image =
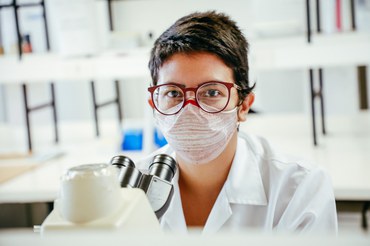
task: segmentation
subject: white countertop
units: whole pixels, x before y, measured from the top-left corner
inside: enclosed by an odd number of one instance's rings
[[[0,231],[0,245],[61,245],[59,246],[70,245],[115,245],[174,245],[180,246],[187,245],[210,245],[214,246],[221,245],[262,245],[291,246],[300,245],[304,246],[319,245],[335,246],[348,245],[365,246],[369,245],[370,238],[368,234],[344,233],[337,236],[332,235],[314,234],[306,234],[268,233],[249,229],[248,231],[230,232],[223,232],[212,235],[203,235],[197,232],[187,234],[165,233],[155,233],[146,231],[140,232],[110,231],[103,231],[67,232],[63,232],[46,235],[42,237],[36,233],[29,231]]]
[[[334,246],[351,245],[362,246],[369,245],[370,238],[367,234],[345,233],[338,235],[340,236],[317,234],[298,234],[268,233],[255,230],[249,229],[245,231],[231,232],[222,232],[212,235],[203,235],[196,231],[189,234],[156,233],[145,231],[130,232],[120,231],[106,231],[100,230],[80,232],[64,232],[44,235],[42,237],[36,233],[29,231],[16,230],[11,231],[7,230],[0,231],[0,244],[3,245],[58,245],[62,246],[71,244],[88,245],[134,245],[157,245],[170,246],[174,245],[183,246],[194,245],[192,246],[203,245],[210,245],[214,246],[223,245],[231,245],[235,246],[244,245],[263,245],[286,246],[293,246],[297,245],[306,246],[317,245]]]
[[[70,167],[84,164],[101,163],[108,163],[114,155],[123,154],[128,156],[135,161],[144,154],[140,152],[120,152],[120,129],[118,129],[116,121],[102,122],[101,127],[102,130],[100,139],[95,137],[92,130],[93,127],[91,122],[60,122],[60,144],[55,145],[48,131],[45,131],[45,127],[33,127],[33,134],[37,135],[35,141],[35,150],[32,157],[25,159],[20,158],[12,159],[0,159],[0,166],[23,165],[38,165],[38,167],[24,173],[4,183],[0,184],[0,203],[18,203],[54,201],[58,194],[60,183],[60,177]],[[5,149],[8,142],[20,147],[26,141],[20,137],[25,136],[23,127],[0,126],[0,134],[6,138],[0,139],[0,150],[5,150],[11,153],[22,153],[22,147]],[[18,138],[18,141],[13,139]]]

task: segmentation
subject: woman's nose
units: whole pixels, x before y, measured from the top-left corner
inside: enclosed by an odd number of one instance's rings
[[[187,104],[192,104],[199,107],[199,105],[196,100],[195,93],[194,91],[187,91],[185,95],[185,102],[184,106],[189,105]]]

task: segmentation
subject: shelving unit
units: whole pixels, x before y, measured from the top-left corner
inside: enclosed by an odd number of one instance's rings
[[[121,102],[120,91],[119,80],[115,79],[117,80],[114,80],[115,90],[116,94],[114,99],[99,103],[97,101],[96,93],[97,94],[95,86],[95,81],[93,80],[92,79],[90,83],[92,96],[94,113],[95,125],[96,136],[100,136],[99,123],[98,110],[104,107],[108,106],[112,104],[116,104],[117,108],[117,112],[119,120],[119,123],[122,124],[122,120],[123,118],[122,113]],[[113,22],[112,5],[112,0],[106,0],[108,5],[109,30],[112,31],[114,30]]]
[[[319,86],[317,90],[315,89],[314,68],[312,67],[309,68],[309,75],[311,94],[311,112],[312,118],[313,138],[313,142],[316,147],[317,144],[316,117],[315,98],[320,100],[321,119],[322,131],[323,135],[326,135],[325,117],[323,87],[323,66],[319,66],[317,69],[319,82]],[[367,96],[366,65],[364,66],[359,66],[358,69],[359,77],[362,81],[359,82],[360,99],[360,109],[368,109],[367,103],[368,99]],[[312,44],[311,17],[310,19],[311,13],[310,0],[306,0],[307,39],[308,44]],[[316,0],[316,30],[318,34],[321,34],[320,5],[320,0]],[[356,31],[356,27],[355,16],[356,14],[354,0],[350,0],[350,5],[351,23],[352,31]],[[331,55],[338,59],[337,54],[344,55],[340,52],[331,54],[324,49],[322,54]],[[354,60],[358,63],[364,60],[358,59],[360,60]],[[365,52],[369,49],[364,49],[361,51]],[[331,44],[336,45],[334,42]],[[364,64],[367,64],[366,60]]]
[[[50,102],[34,106],[34,107],[29,106],[28,97],[28,85],[33,73],[41,68],[45,69],[45,67],[34,66],[26,73],[31,76],[25,76],[13,82],[14,83],[21,83],[25,109],[25,115],[27,130],[27,135],[28,151],[32,153],[32,143],[31,130],[30,115],[32,112],[51,107],[53,111],[53,118],[55,138],[55,142],[58,143],[59,139],[58,132],[58,126],[55,95],[55,87],[53,82],[50,82],[50,86],[51,98]],[[0,5],[0,11],[5,8],[11,8],[14,10],[14,14],[17,37],[18,55],[17,60],[14,60],[15,57],[10,57],[9,61],[11,65],[2,63],[2,70],[10,68],[12,73],[16,74],[20,73],[19,67],[12,65],[19,64],[26,64],[22,62],[25,56],[32,56],[39,57],[36,53],[31,55],[22,53],[22,37],[20,29],[18,9],[22,8],[35,7],[42,7],[46,46],[47,51],[50,51],[50,46],[48,26],[48,22],[46,16],[45,0],[40,0],[40,2],[34,3],[25,3],[21,4],[17,3],[17,0],[12,0],[12,3]],[[116,96],[111,100],[100,103],[97,102],[96,92],[94,79],[97,77],[90,77],[89,80],[90,80],[94,114],[96,136],[100,136],[99,129],[99,123],[98,110],[112,104],[116,104],[119,121],[122,124],[122,112],[119,84],[118,80],[114,80]],[[113,29],[112,4],[112,0],[107,0],[109,15],[109,27],[112,32]],[[52,71],[58,70],[63,73],[74,72],[79,72],[79,64],[75,66],[71,65],[73,72],[64,67],[61,71],[56,66]],[[39,81],[59,79],[58,77],[50,74]],[[77,79],[72,74],[72,79]],[[5,78],[5,83],[9,82]],[[44,69],[41,73],[45,73]],[[0,83],[4,83],[2,79]],[[9,55],[5,59],[6,61]],[[47,64],[50,61],[46,61]],[[36,65],[40,65],[37,62]],[[44,57],[49,57],[48,55]]]
[[[53,117],[55,140],[56,144],[59,140],[58,131],[58,125],[56,108],[55,91],[54,83],[50,81],[50,90],[51,98],[49,102],[31,107],[28,101],[28,95],[27,82],[26,84],[27,78],[24,78],[21,83],[23,95],[25,112],[25,116],[27,129],[27,136],[28,150],[31,154],[32,150],[31,130],[30,115],[32,112],[41,110],[47,108],[51,107],[53,112]],[[50,46],[48,28],[48,24],[46,14],[45,1],[43,0],[37,3],[25,3],[21,4],[17,3],[17,0],[12,0],[12,2],[8,4],[0,5],[0,11],[5,8],[12,8],[14,12],[14,16],[15,22],[17,39],[18,51],[18,59],[22,60],[23,55],[22,46],[22,37],[20,29],[19,19],[19,15],[18,10],[22,8],[38,7],[42,7],[42,12],[44,28],[47,50],[50,51]],[[47,80],[53,80],[52,77]]]
[[[149,57],[149,48],[141,48],[122,54],[103,54],[91,57],[67,59],[54,54],[36,54],[24,55],[22,61],[18,60],[16,56],[6,56],[0,57],[0,67],[4,68],[2,73],[0,73],[0,83],[18,83],[25,80],[30,84],[50,80],[65,81],[120,80],[134,78],[139,78],[150,82],[150,75],[147,65]],[[352,32],[332,35],[313,35],[313,39],[311,43],[307,43],[301,36],[282,38],[277,38],[266,40],[252,40],[250,60],[250,69],[258,72],[262,71],[273,70],[314,69],[322,67],[345,66],[366,66],[370,65],[370,56],[363,50],[370,50],[370,33],[360,33]],[[40,68],[44,68],[42,73],[34,73]]]
[[[320,16],[320,1],[316,0],[316,24],[317,34],[313,34],[310,19],[311,14],[310,1],[306,0],[307,26],[307,36],[305,40],[302,36],[259,40],[252,40],[252,50],[250,68],[259,71],[265,70],[298,69],[307,69],[309,73],[311,89],[313,142],[317,146],[316,132],[315,98],[321,99],[321,120],[323,132],[325,134],[325,123],[323,89],[323,68],[330,66],[358,66],[361,77],[366,79],[366,67],[369,63],[369,57],[365,51],[369,49],[370,35],[365,33],[341,33],[326,35],[321,35]],[[96,135],[99,136],[98,109],[116,103],[119,121],[122,122],[122,112],[119,93],[119,79],[125,79],[131,76],[138,77],[144,77],[148,76],[147,65],[149,54],[148,47],[141,50],[132,51],[128,54],[122,56],[118,54],[102,55],[86,58],[63,59],[54,54],[33,55],[21,54],[22,62],[11,56],[0,57],[0,64],[4,68],[0,78],[0,83],[19,83],[19,81],[27,81],[27,84],[47,80],[90,80],[95,120]],[[98,103],[96,97],[95,80],[106,79],[113,80],[115,84],[116,95],[113,99],[106,102]],[[114,0],[106,0],[108,6],[109,30],[114,30],[112,7]],[[351,10],[352,29],[356,30],[354,2],[351,0]],[[314,75],[317,70],[319,81],[319,90],[314,90]],[[44,11],[45,29],[45,34],[48,40],[46,16]],[[44,72],[36,74],[33,72],[42,67]],[[55,127],[56,137],[57,142],[57,127]],[[13,0],[12,7],[17,1]],[[45,1],[41,1],[42,7]],[[366,94],[361,98],[367,98]]]
[[[0,65],[3,69],[0,75],[0,83],[19,83],[19,81],[26,81],[30,84],[53,79],[58,81],[69,80],[79,81],[106,80],[116,80],[132,78],[144,78],[150,80],[150,75],[146,65],[149,58],[149,48],[143,48],[128,52],[124,55],[120,54],[104,54],[92,57],[66,59],[54,54],[25,54],[21,61],[15,56],[6,56],[0,57]],[[321,67],[342,66],[366,66],[370,64],[370,56],[364,50],[370,50],[370,33],[360,33],[353,32],[328,35],[313,35],[312,43],[308,43],[299,36],[295,37],[279,38],[264,40],[252,40],[252,49],[250,66],[252,70],[258,71],[271,70],[310,69],[316,69]],[[37,73],[34,72],[43,67],[43,72]]]

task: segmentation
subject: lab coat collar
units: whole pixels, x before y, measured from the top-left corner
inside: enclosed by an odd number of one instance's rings
[[[257,157],[255,151],[252,146],[248,144],[246,137],[239,135],[238,140],[237,148],[229,174],[225,184],[226,189],[226,193],[229,203],[239,204],[258,205],[267,205],[267,201],[265,191],[262,180],[261,174],[258,163]]]

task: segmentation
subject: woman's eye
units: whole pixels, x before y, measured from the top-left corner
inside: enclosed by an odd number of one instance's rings
[[[207,90],[205,94],[205,96],[210,97],[215,97],[220,95],[220,91],[216,90]]]
[[[171,91],[169,91],[165,94],[167,94],[167,96],[174,98],[181,96],[181,93],[179,91],[173,90]]]

